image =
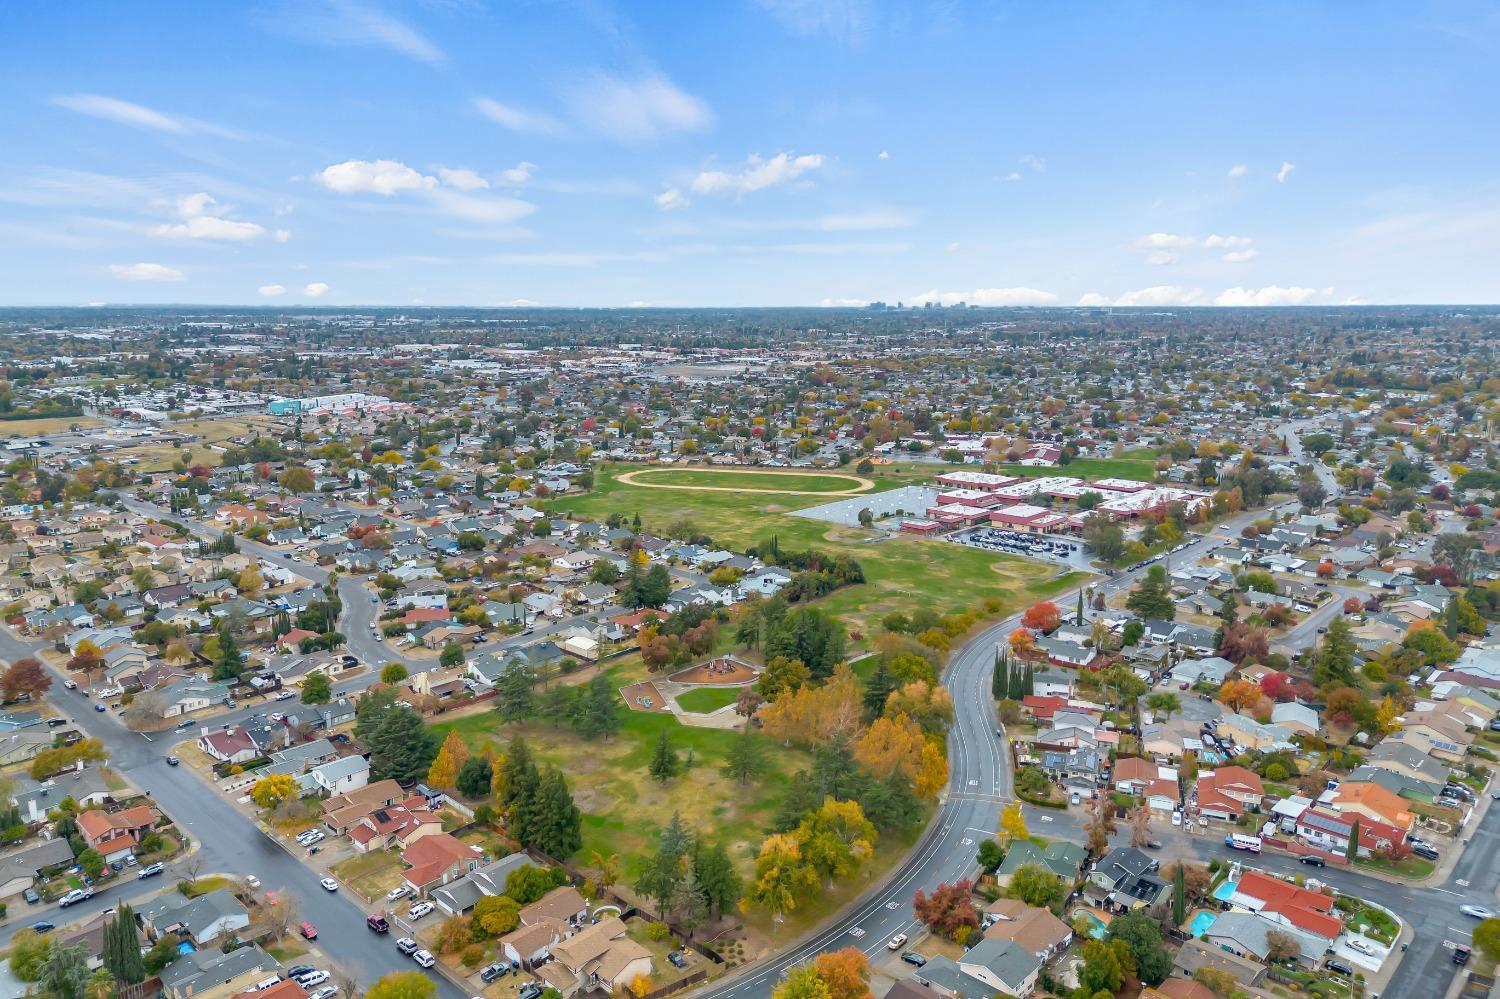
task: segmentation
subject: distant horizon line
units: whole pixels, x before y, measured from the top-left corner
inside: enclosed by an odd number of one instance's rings
[[[1247,305],[1225,306],[1208,304],[1194,305],[980,305],[886,306],[872,310],[871,306],[800,304],[756,305],[553,305],[397,304],[368,303],[287,305],[263,304],[162,302],[146,303],[113,303],[0,305],[0,312],[43,309],[93,311],[132,309],[182,309],[232,311],[279,311],[318,312],[369,309],[419,311],[460,310],[511,312],[560,312],[611,311],[626,312],[728,310],[797,310],[830,312],[897,312],[901,313],[954,312],[1179,312],[1366,311],[1382,309],[1447,308],[1500,309],[1500,301],[1492,302],[1428,302],[1396,303]]]

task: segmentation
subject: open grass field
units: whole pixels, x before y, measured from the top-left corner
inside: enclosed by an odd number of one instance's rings
[[[257,430],[269,431],[276,425],[267,418],[254,416],[224,417],[180,421],[163,425],[163,431],[196,436],[201,439],[189,443],[184,447],[190,452],[192,464],[214,467],[221,463],[221,453],[208,445],[222,444],[232,438],[253,433]],[[169,470],[180,456],[180,449],[174,446],[148,443],[138,447],[123,447],[114,455],[119,459],[135,457],[137,470],[151,472]]]
[[[714,688],[710,687],[686,691],[676,697],[677,704],[685,711],[701,713],[709,713],[736,702],[741,688]]]
[[[1008,608],[1019,609],[1067,588],[1074,576],[1055,577],[1052,566],[934,540],[885,535],[787,515],[790,511],[818,504],[817,497],[652,489],[620,482],[617,476],[628,467],[603,465],[596,469],[594,490],[584,495],[559,498],[547,504],[551,511],[600,521],[617,512],[629,518],[639,513],[645,530],[664,533],[684,520],[722,544],[741,551],[776,536],[782,549],[817,547],[828,552],[848,554],[862,562],[867,583],[843,588],[820,601],[818,605],[841,617],[849,629],[869,634],[880,617],[891,611],[929,607],[942,613],[972,608],[987,598],[998,598]],[[901,466],[882,466],[872,477],[880,488],[893,488],[914,481],[909,470],[885,479],[878,472]]]
[[[723,841],[743,873],[749,873],[767,821],[782,801],[788,776],[810,765],[809,753],[781,746],[764,736],[769,769],[762,778],[744,787],[720,774],[737,731],[684,727],[669,713],[624,711],[622,730],[609,741],[582,741],[568,728],[536,720],[502,725],[494,712],[484,712],[433,725],[440,737],[455,729],[473,749],[492,742],[500,752],[515,733],[523,735],[537,760],[555,764],[565,773],[583,818],[583,847],[576,859],[587,866],[593,851],[619,855],[625,882],[634,881],[644,856],[654,850],[661,830],[677,810],[684,821],[714,841]],[[692,750],[693,767],[663,786],[646,770],[661,731],[668,731],[680,758]],[[646,676],[636,656],[606,672],[617,687]]]
[[[633,484],[684,489],[725,489],[734,491],[803,494],[851,494],[870,491],[875,486],[871,480],[853,474],[780,471],[680,468],[646,468],[619,474]]]
[[[0,438],[39,436],[64,432],[75,426],[81,429],[89,429],[102,426],[105,422],[97,418],[79,415],[71,417],[49,417],[0,421]]]
[[[1118,478],[1149,482],[1155,479],[1155,457],[1097,458],[1079,458],[1064,466],[1050,467],[1039,467],[1009,464],[1002,465],[1000,471],[1004,474],[1032,477],[1061,475],[1093,480],[1108,478]]]

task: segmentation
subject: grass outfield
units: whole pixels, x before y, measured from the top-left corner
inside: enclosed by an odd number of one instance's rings
[[[1058,476],[1070,476],[1091,480],[1110,478],[1118,478],[1149,482],[1155,480],[1155,458],[1126,458],[1079,458],[1066,465],[1046,467],[1006,464],[1000,467],[1001,473],[1029,477]]]
[[[710,713],[736,702],[740,688],[711,687],[688,690],[675,698],[678,705],[685,711],[700,713]]]
[[[784,472],[767,470],[737,471],[685,468],[647,468],[636,471],[633,476],[636,483],[667,485],[678,487],[705,487],[776,493],[789,491],[811,493],[840,493],[864,488],[857,476],[826,473]]]
[[[0,437],[21,437],[47,435],[64,432],[75,426],[81,429],[88,429],[104,426],[104,421],[97,418],[79,415],[71,417],[46,417],[0,421]]]
[[[846,553],[860,560],[868,582],[839,590],[820,601],[818,605],[840,616],[850,629],[873,635],[879,618],[890,611],[930,607],[941,613],[973,608],[986,598],[998,598],[1013,611],[1068,588],[1076,576],[1055,577],[1053,568],[1044,564],[935,540],[896,536],[872,543],[879,534],[788,515],[791,511],[819,504],[817,497],[652,489],[620,482],[615,476],[630,467],[602,465],[595,470],[595,489],[587,494],[560,498],[547,504],[549,510],[600,521],[617,512],[629,519],[639,513],[646,531],[665,532],[684,519],[720,543],[741,551],[776,536],[783,549],[817,547],[830,553]],[[875,472],[878,489],[910,484],[915,476],[905,469],[887,479]]]

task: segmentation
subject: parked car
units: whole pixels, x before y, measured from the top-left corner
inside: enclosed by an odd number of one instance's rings
[[[324,970],[316,970],[294,979],[306,989],[321,985],[329,980],[330,976],[328,972]]]
[[[480,974],[481,979],[486,985],[509,973],[509,966],[499,963],[494,963],[484,968]]]
[[[1316,855],[1308,854],[1299,857],[1299,862],[1306,865],[1318,867],[1322,867],[1326,866],[1324,858]]]
[[[682,969],[687,966],[687,962],[681,952],[675,950],[668,953],[667,960],[674,968]]]
[[[374,914],[367,917],[367,927],[374,932],[381,934],[388,932],[390,928],[388,920],[383,916],[378,914]]]
[[[93,891],[89,889],[73,889],[59,899],[59,907],[66,908],[76,903],[93,897]]]
[[[290,978],[294,978],[300,975],[304,975],[316,970],[314,966],[309,964],[298,964],[282,970],[281,975],[282,981]]]
[[[543,991],[542,987],[535,982],[530,982],[520,990],[516,999],[539,999]]]
[[[331,999],[338,994],[339,990],[336,986],[324,986],[309,994],[308,999]]]
[[[164,864],[159,861],[141,868],[136,875],[138,879],[144,879],[164,873]]]
[[[1469,945],[1461,944],[1456,944],[1452,954],[1452,962],[1458,965],[1465,965],[1469,960],[1471,953],[1471,949]]]
[[[887,943],[887,949],[893,951],[899,950],[908,940],[907,935],[903,933],[893,936]]]
[[[404,955],[410,955],[414,953],[418,950],[419,946],[414,939],[408,937],[398,939],[395,945],[397,950]]]
[[[38,933],[44,933],[52,930],[56,927],[53,922],[46,920],[38,920],[31,925],[31,929]]]
[[[435,908],[432,902],[420,901],[413,904],[410,908],[408,914],[412,920],[417,920],[422,918],[431,913]]]
[[[1414,855],[1436,862],[1440,859],[1440,854],[1438,850],[1430,844],[1419,841],[1412,844],[1412,851]]]
[[[413,960],[420,966],[424,968],[431,968],[436,964],[435,959],[431,953],[425,949],[421,949],[411,955]]]
[[[29,904],[38,904],[40,901],[40,895],[32,888],[26,888],[23,894],[25,901]]]
[[[1334,959],[1330,959],[1324,962],[1325,970],[1334,972],[1349,977],[1353,977],[1353,969],[1346,963],[1342,961]]]
[[[909,964],[919,968],[925,966],[927,959],[918,952],[908,951],[901,954],[901,960]]]
[[[295,696],[294,691],[284,689],[277,693],[274,699],[278,701],[288,700]]]
[[[303,921],[299,927],[299,932],[305,939],[312,940],[317,939],[318,933],[315,927],[309,922]]]
[[[410,894],[412,889],[407,885],[401,885],[388,892],[386,898],[391,901],[398,900]]]
[[[184,720],[176,726],[176,730],[184,730],[193,727],[194,723],[192,720]]]
[[[56,728],[69,723],[66,718],[54,718],[48,719],[47,723],[48,727]]]

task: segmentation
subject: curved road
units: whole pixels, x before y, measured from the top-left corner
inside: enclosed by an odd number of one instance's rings
[[[886,950],[887,940],[901,932],[913,937],[918,928],[911,902],[916,889],[929,891],[942,882],[949,883],[975,873],[975,854],[979,840],[996,832],[1000,807],[1013,799],[1012,770],[989,687],[997,648],[1020,622],[1019,613],[991,625],[965,643],[950,658],[943,680],[953,695],[955,719],[949,735],[949,784],[942,796],[936,816],[910,857],[891,875],[879,890],[863,898],[799,943],[696,995],[708,999],[763,999],[771,994],[780,977],[788,970],[827,950],[856,946],[878,959]],[[1161,562],[1193,561],[1211,551],[1265,511],[1242,514],[1226,523],[1229,531],[1201,537],[1183,551]],[[1146,571],[1144,567],[1095,582],[1092,589],[1108,596],[1129,588]],[[1076,603],[1076,587],[1053,598],[1066,615]],[[1035,825],[1053,818],[1028,811],[1028,820]]]

